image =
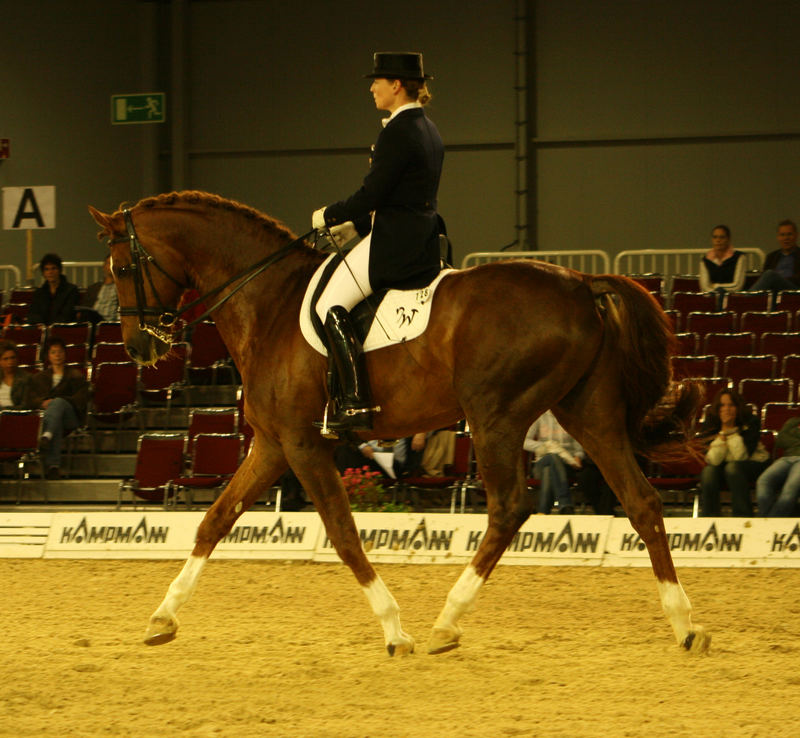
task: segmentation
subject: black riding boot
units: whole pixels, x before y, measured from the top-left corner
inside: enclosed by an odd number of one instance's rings
[[[370,430],[372,426],[372,410],[369,384],[363,351],[360,342],[356,337],[349,313],[342,306],[333,306],[327,313],[324,329],[327,341],[327,348],[335,366],[342,392],[342,397],[335,413],[328,417],[327,424],[332,431],[355,431]]]

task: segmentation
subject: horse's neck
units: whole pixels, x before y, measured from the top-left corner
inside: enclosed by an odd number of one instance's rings
[[[306,287],[315,269],[325,259],[323,255],[298,246],[297,250],[291,249],[284,256],[268,266],[244,286],[238,289],[250,273],[244,274],[219,293],[205,300],[205,309],[211,308],[222,298],[233,292],[229,300],[212,315],[234,358],[239,363],[248,344],[248,339],[255,334],[268,335],[289,316],[298,316]],[[186,255],[186,260],[194,286],[203,296],[240,274],[289,243],[287,239],[259,239],[243,237],[233,238],[227,233],[196,241]],[[221,242],[227,247],[223,250],[218,247]]]

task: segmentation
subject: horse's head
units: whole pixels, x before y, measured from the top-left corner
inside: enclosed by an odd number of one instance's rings
[[[152,364],[169,351],[177,318],[177,304],[186,286],[183,259],[158,230],[151,212],[138,210],[135,216],[127,209],[110,215],[103,213],[90,206],[89,211],[102,230],[98,235],[99,240],[107,237],[112,259],[112,271],[119,299],[122,333],[127,352],[136,361],[143,364]]]

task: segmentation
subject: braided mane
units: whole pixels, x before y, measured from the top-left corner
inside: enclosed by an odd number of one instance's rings
[[[178,207],[182,205],[187,205],[199,207],[216,208],[238,214],[255,224],[260,226],[271,234],[283,239],[296,238],[291,230],[281,222],[247,205],[207,192],[189,190],[187,191],[165,193],[140,200],[134,207],[140,208]],[[113,217],[122,216],[123,203],[118,210]]]

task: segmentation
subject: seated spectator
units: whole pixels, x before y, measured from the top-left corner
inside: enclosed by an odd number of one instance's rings
[[[43,455],[47,479],[57,479],[60,475],[61,448],[64,436],[70,431],[79,427],[85,418],[88,401],[88,384],[80,370],[65,367],[66,350],[63,340],[57,337],[51,337],[45,342],[44,349],[49,363],[48,367],[31,378],[29,392],[29,405],[34,409],[44,409],[40,450]]]
[[[777,238],[780,248],[769,253],[765,259],[763,274],[748,290],[752,291],[763,291],[800,290],[800,249],[797,244],[797,228],[794,222],[790,220],[785,220],[778,223]]]
[[[758,515],[762,517],[793,517],[797,515],[797,502],[800,495],[800,447],[800,416],[788,419],[776,436],[776,447],[786,450],[784,455],[772,463],[759,477],[756,484]]]
[[[555,501],[561,514],[571,514],[575,512],[569,488],[568,468],[580,469],[584,452],[580,445],[560,426],[552,412],[548,410],[537,419],[528,430],[524,443],[524,450],[534,453],[535,459],[534,471],[537,479],[541,480],[538,508],[539,514],[549,514]]]
[[[617,497],[604,478],[598,467],[590,457],[584,456],[582,464],[578,470],[576,476],[577,485],[587,503],[592,506],[596,515],[615,515],[615,508],[618,503]]]
[[[119,307],[118,296],[111,269],[111,255],[108,254],[103,263],[103,269],[104,277],[102,281],[93,284],[88,287],[86,297],[86,306],[76,306],[76,315],[78,320],[86,320],[96,323],[100,321],[119,321],[118,309]]]
[[[752,516],[751,488],[768,464],[769,454],[760,442],[760,422],[757,414],[753,414],[739,394],[734,390],[724,388],[717,393],[705,418],[700,436],[710,441],[706,456],[707,466],[701,471],[700,484],[700,516],[717,516],[721,515],[720,492],[725,485],[730,490],[732,514],[735,518]]]
[[[0,380],[0,409],[24,409],[27,398],[27,391],[31,376],[28,372],[18,367],[18,361],[16,345],[12,342],[4,339],[0,343],[0,369],[2,373]]]
[[[358,444],[354,443],[347,443],[338,446],[335,451],[335,462],[340,474],[348,469],[368,467],[372,471],[377,471],[386,479],[396,480],[397,472],[394,465],[394,456],[392,448],[383,448],[380,441],[374,440]]]
[[[741,290],[745,282],[745,272],[746,260],[743,252],[733,249],[731,242],[731,236],[729,228],[725,225],[717,225],[712,230],[712,247],[701,260],[699,271],[699,281],[700,289],[704,292],[716,292],[719,297],[719,307],[725,294]]]
[[[77,286],[67,281],[62,272],[62,261],[58,255],[49,253],[42,257],[39,265],[44,279],[43,284],[36,290],[26,319],[29,324],[43,323],[48,325],[61,322],[73,322],[75,315],[74,311],[79,299],[79,292]]]
[[[456,432],[448,427],[427,433],[423,432],[407,437],[399,439],[392,448],[394,469],[398,477],[418,476],[435,477],[445,476],[445,469],[454,463]]]

